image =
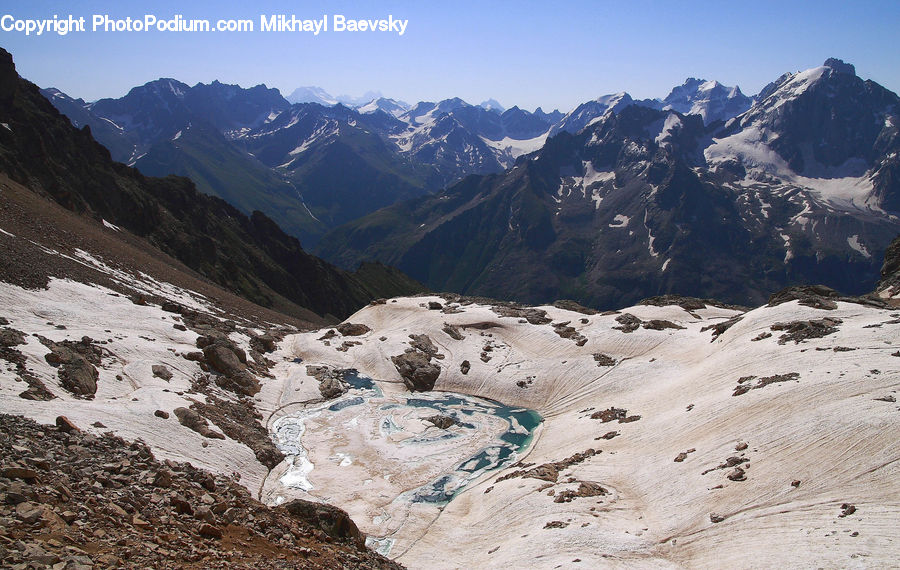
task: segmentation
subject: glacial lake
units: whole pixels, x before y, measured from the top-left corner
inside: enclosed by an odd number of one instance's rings
[[[303,445],[313,434],[307,430],[334,430],[336,439],[343,439],[356,427],[363,436],[363,445],[369,444],[376,448],[374,455],[385,456],[385,449],[415,466],[431,455],[443,455],[441,450],[448,448],[462,454],[455,463],[438,476],[400,494],[393,500],[414,503],[446,504],[470,483],[489,471],[504,467],[514,462],[530,446],[534,431],[543,419],[538,413],[530,409],[508,406],[492,400],[447,392],[417,392],[387,397],[373,380],[352,370],[345,373],[344,380],[350,387],[349,391],[336,399],[310,405],[277,420],[273,426],[273,438],[292,465],[281,479],[282,484],[314,493],[316,488],[309,478],[316,468],[310,458],[310,450]],[[348,443],[337,456],[341,457],[340,466],[360,460],[361,451]],[[427,417],[437,415],[452,418],[455,423],[445,430],[427,423]],[[477,440],[477,447],[467,447],[466,441]],[[334,427],[339,425],[348,431],[344,433]]]

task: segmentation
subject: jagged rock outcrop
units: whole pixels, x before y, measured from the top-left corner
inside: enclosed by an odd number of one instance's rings
[[[99,373],[94,365],[100,365],[101,352],[89,337],[84,337],[80,342],[64,341],[57,343],[41,337],[40,341],[52,351],[45,356],[45,360],[52,365],[58,367],[58,374],[62,386],[76,396],[89,399],[93,398],[97,390],[97,382],[99,378]]]
[[[882,296],[889,297],[894,297],[900,294],[900,235],[891,242],[885,251],[884,260],[881,270],[881,278],[875,290]]]
[[[407,388],[411,391],[431,391],[441,372],[440,367],[435,364],[431,363],[431,355],[416,349],[410,349],[403,354],[390,357]]]

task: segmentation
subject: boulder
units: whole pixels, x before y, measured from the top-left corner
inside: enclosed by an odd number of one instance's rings
[[[462,340],[466,337],[460,332],[458,327],[445,323],[444,323],[442,331],[455,340]]]
[[[441,429],[447,429],[459,423],[457,419],[453,417],[445,415],[438,414],[424,418],[426,422],[427,421],[431,423],[435,426]]]
[[[369,327],[363,324],[347,323],[341,323],[336,328],[339,333],[344,336],[359,336],[367,333],[371,331]]]
[[[438,366],[430,362],[430,355],[414,349],[403,354],[390,357],[407,388],[411,391],[429,391],[433,389],[441,370]]]
[[[276,339],[269,333],[250,338],[250,347],[260,353],[270,353],[275,351],[277,347]]]
[[[62,432],[69,433],[78,432],[82,431],[78,427],[65,416],[58,416],[55,421],[57,428]]]
[[[183,407],[179,407],[173,411],[181,424],[196,432],[204,437],[218,439],[226,439],[223,434],[210,430],[208,423],[199,413],[191,409]]]
[[[223,388],[242,395],[252,396],[259,392],[260,386],[255,377],[247,371],[246,367],[241,361],[240,356],[243,351],[237,352],[234,347],[217,342],[203,347],[205,360],[212,370],[219,373],[220,377],[216,378],[216,384]]]
[[[437,348],[433,343],[429,336],[425,334],[410,334],[409,337],[411,339],[410,346],[423,352],[430,356],[435,356],[437,353]]]
[[[160,378],[166,381],[170,381],[173,375],[172,373],[165,365],[155,364],[151,366],[153,376]]]
[[[365,536],[358,528],[346,512],[329,504],[311,502],[300,499],[295,499],[279,507],[284,509],[292,516],[320,529],[333,538],[352,541],[358,549],[365,550]]]
[[[100,364],[100,349],[92,344],[93,340],[84,336],[80,342],[64,341],[57,343],[39,336],[40,341],[52,351],[45,356],[45,360],[50,364],[58,367],[58,376],[63,387],[77,397],[92,399],[96,393],[99,374],[94,364]]]

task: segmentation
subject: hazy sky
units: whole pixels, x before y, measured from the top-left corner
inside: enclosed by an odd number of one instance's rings
[[[610,92],[627,91],[636,98],[661,97],[689,76],[717,80],[752,95],[783,73],[821,65],[827,57],[838,57],[856,65],[857,73],[897,92],[900,88],[900,0],[864,1],[717,1],[563,0],[555,3],[495,0],[438,2],[430,0],[382,1],[309,0],[238,2],[223,0],[169,1],[78,1],[2,0],[0,14],[19,18],[86,17],[88,32],[25,37],[24,33],[0,31],[0,45],[12,53],[21,75],[43,87],[56,86],[70,95],[88,100],[122,96],[132,87],[160,77],[172,77],[189,84],[218,80],[247,87],[262,83],[288,94],[297,86],[318,85],[333,94],[359,95],[368,90],[379,90],[387,96],[412,102],[457,96],[475,104],[492,96],[505,106],[569,110],[579,103]],[[93,14],[139,18],[149,13],[166,20],[180,14],[187,18],[253,20],[257,32],[90,32]],[[331,32],[259,32],[260,15],[285,14],[312,19],[339,14],[355,19],[394,17],[410,21],[404,35],[386,32]]]

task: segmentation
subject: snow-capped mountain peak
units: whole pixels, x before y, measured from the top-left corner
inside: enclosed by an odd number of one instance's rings
[[[662,110],[674,110],[684,114],[696,114],[702,116],[705,125],[719,120],[727,120],[749,109],[752,101],[742,93],[738,87],[728,87],[715,80],[708,81],[703,79],[688,78],[682,85],[674,88],[662,102]]]
[[[316,103],[328,106],[336,105],[339,101],[322,88],[314,86],[307,86],[303,87],[299,87],[286,97],[287,101],[293,104],[302,103]]]
[[[363,114],[369,114],[380,110],[395,117],[399,117],[405,113],[410,109],[410,105],[405,102],[383,97],[379,97],[370,101],[364,105],[357,108],[357,111]]]
[[[494,111],[499,113],[503,113],[506,110],[499,102],[492,98],[489,98],[478,105],[488,111]]]

